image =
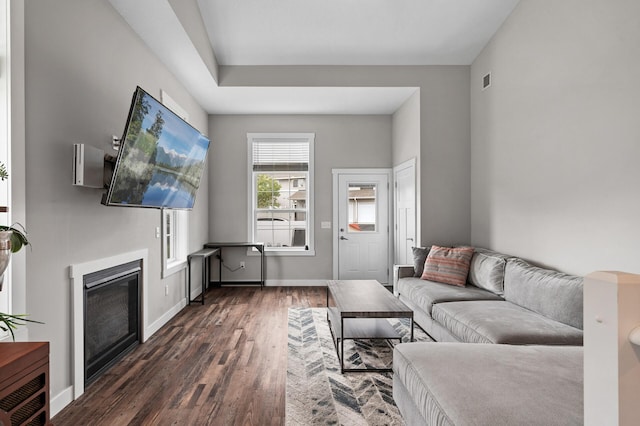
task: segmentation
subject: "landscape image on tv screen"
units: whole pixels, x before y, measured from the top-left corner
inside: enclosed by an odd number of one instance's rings
[[[108,195],[107,204],[112,205],[182,209],[192,209],[196,194],[205,165],[209,142],[207,138],[143,90],[137,87],[133,101],[115,169]]]

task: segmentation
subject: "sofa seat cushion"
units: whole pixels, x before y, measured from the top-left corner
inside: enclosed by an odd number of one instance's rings
[[[427,425],[521,425],[526,424],[549,425],[583,425],[583,347],[525,346],[457,343],[403,343],[395,346],[393,358],[394,380],[400,381],[412,397]]]
[[[473,286],[460,287],[442,283],[416,278],[404,278],[398,281],[398,291],[404,298],[408,298],[430,315],[434,304],[444,302],[472,300],[502,300],[501,297],[490,292]]]
[[[583,331],[551,319],[506,301],[467,301],[438,304],[434,306],[431,317],[462,342],[479,343],[530,344],[557,345],[583,345]]]

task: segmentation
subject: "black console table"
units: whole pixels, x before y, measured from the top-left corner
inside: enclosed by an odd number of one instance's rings
[[[204,245],[205,249],[219,249],[220,251],[218,255],[220,259],[219,266],[219,285],[222,285],[222,265],[223,261],[222,252],[223,248],[255,248],[260,254],[261,260],[260,269],[260,281],[242,281],[246,284],[260,284],[261,290],[264,286],[265,278],[264,266],[265,254],[264,243],[242,242],[211,242]]]
[[[220,252],[220,249],[214,248],[206,248],[190,254],[187,256],[188,270],[188,293],[187,297],[190,304],[196,301],[191,299],[191,262],[193,257],[201,258],[202,266],[202,283],[201,303],[204,304],[206,286],[208,285],[209,281],[210,274],[209,257]]]

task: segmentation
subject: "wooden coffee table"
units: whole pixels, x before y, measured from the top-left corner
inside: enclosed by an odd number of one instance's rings
[[[413,326],[413,311],[405,305],[376,280],[342,280],[340,281],[328,281],[327,290],[327,317],[341,367],[341,372],[389,372],[392,368],[344,368],[344,340],[370,339],[397,340],[401,341],[401,336],[386,319],[391,318],[410,318],[410,326],[411,334],[410,341],[414,341]]]

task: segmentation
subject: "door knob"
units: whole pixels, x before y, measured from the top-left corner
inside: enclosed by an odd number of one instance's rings
[[[340,236],[340,240],[347,240],[349,239],[343,236]]]
[[[409,241],[413,241],[413,238],[408,238],[405,240]]]

